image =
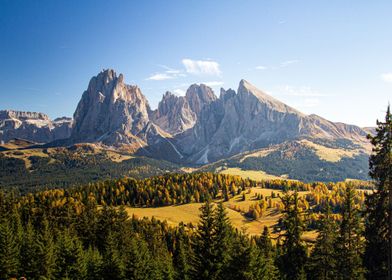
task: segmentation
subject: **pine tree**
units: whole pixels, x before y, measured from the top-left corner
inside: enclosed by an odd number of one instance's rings
[[[384,122],[377,121],[376,135],[372,136],[368,136],[373,146],[372,154],[369,159],[370,175],[374,181],[377,189],[371,194],[366,196],[365,205],[366,205],[365,218],[365,231],[366,245],[364,257],[364,263],[367,270],[367,279],[387,279],[392,277],[391,272],[387,274],[390,269],[387,261],[392,259],[391,253],[392,217],[390,204],[392,203],[392,166],[392,117],[389,105],[388,107]]]
[[[356,191],[352,186],[348,185],[346,187],[342,209],[342,219],[336,244],[337,250],[337,256],[336,254],[337,263],[338,279],[346,280],[355,279],[364,279],[364,270],[362,266],[363,240],[362,242],[362,227],[360,213],[355,204]]]
[[[230,261],[232,237],[232,228],[228,217],[222,202],[219,202],[214,215],[215,245],[214,251],[215,259],[215,274],[214,278],[219,279],[227,279],[228,276],[225,272],[227,271],[227,267]]]
[[[90,247],[89,247],[86,253],[86,267],[87,273],[86,280],[102,280],[104,279],[102,275],[103,260],[102,256],[98,250],[94,248]]]
[[[318,279],[323,280],[332,279],[336,279],[338,273],[336,270],[336,266],[335,245],[337,237],[336,233],[337,229],[336,222],[332,219],[331,214],[331,208],[328,201],[325,215],[321,219],[321,227],[316,242],[315,247],[311,255],[309,267],[309,274],[311,279]]]
[[[248,239],[245,234],[236,234],[236,235],[232,242],[233,249],[229,266],[227,270],[227,275],[228,275],[226,279],[238,280],[247,279],[252,279],[254,270],[253,272],[252,269],[252,263],[254,266],[255,262],[254,258],[255,256],[252,247]]]
[[[108,279],[119,280],[123,279],[124,271],[124,265],[122,260],[120,256],[120,253],[117,246],[117,242],[116,235],[110,231],[105,242],[104,251],[103,257],[104,263],[102,270],[102,274],[104,279]]]
[[[269,232],[269,230],[267,226],[264,226],[263,231],[259,239],[257,239],[257,244],[260,250],[266,258],[268,258],[272,257],[273,253],[273,247]]]
[[[17,275],[19,263],[18,261],[19,253],[19,247],[14,234],[11,229],[10,223],[7,219],[2,223],[0,225],[0,279],[8,279]]]
[[[189,262],[189,258],[191,254],[190,249],[190,247],[186,245],[185,238],[184,226],[180,225],[176,239],[175,248],[173,254],[173,263],[175,270],[175,279],[180,280],[189,280],[190,278],[190,272],[191,270]]]
[[[57,241],[57,255],[56,262],[55,277],[59,279],[63,278],[76,279],[85,279],[87,271],[85,255],[83,250],[81,241],[71,232],[67,230],[63,231],[65,232],[61,232]]]
[[[200,219],[195,237],[193,244],[194,253],[193,268],[194,279],[212,279],[216,272],[215,267],[215,254],[214,250],[216,246],[216,238],[214,226],[213,203],[209,200],[207,200],[200,209],[201,210]]]
[[[125,279],[143,280],[147,280],[153,278],[151,274],[152,274],[152,268],[151,266],[153,262],[145,241],[140,239],[135,236],[132,240],[129,247],[127,250],[126,258],[124,267],[125,267]]]
[[[35,238],[37,252],[36,250],[37,257],[38,261],[38,275],[43,279],[52,279],[54,273],[56,262],[56,258],[55,245],[52,234],[49,227],[47,220],[44,220],[42,224],[42,229],[40,233],[38,233],[36,240]]]
[[[285,194],[281,199],[284,205],[283,216],[283,223],[284,227],[282,253],[278,262],[281,273],[284,279],[302,279],[304,269],[307,259],[307,249],[301,238],[305,226],[303,221],[302,212],[299,206],[299,200],[297,191],[292,192],[287,190]]]
[[[40,260],[38,258],[38,249],[36,241],[35,241],[37,237],[33,228],[32,224],[29,222],[26,226],[23,237],[20,252],[20,272],[19,274],[24,276],[28,279],[37,279],[39,275],[39,268],[38,268]]]

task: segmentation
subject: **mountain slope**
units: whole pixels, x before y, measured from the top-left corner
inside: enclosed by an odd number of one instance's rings
[[[308,116],[262,92],[245,80],[241,80],[237,93],[232,90],[221,90],[220,98],[204,108],[191,132],[181,135],[177,143],[189,162],[199,164],[205,164],[240,153],[265,147],[269,145],[281,143],[288,140],[299,139],[304,137],[313,138],[322,138],[329,141],[333,141],[337,139],[347,139],[355,143],[366,144],[366,132],[359,127],[338,123],[333,123],[314,115]]]
[[[246,160],[239,161],[232,166],[263,170],[268,165],[270,173],[276,175],[284,175],[286,171],[292,178],[304,177],[300,168],[290,171],[290,165],[300,167],[302,163],[311,168],[313,163],[314,170],[309,169],[308,173],[316,174],[321,178],[333,178],[345,175],[357,178],[363,178],[366,167],[365,160],[371,149],[366,136],[373,128],[363,129],[353,125],[331,122],[317,115],[306,115],[263,92],[245,80],[241,80],[237,91],[221,89],[219,99],[207,85],[191,85],[184,96],[176,96],[168,92],[163,97],[156,110],[151,110],[147,100],[139,87],[125,84],[123,74],[117,76],[114,70],[109,69],[101,72],[90,80],[87,90],[83,94],[74,114],[74,120],[62,119],[50,121],[45,114],[33,113],[2,113],[7,116],[0,119],[0,136],[7,141],[15,137],[23,138],[37,142],[48,142],[43,148],[74,145],[80,143],[92,143],[106,150],[115,150],[196,167],[224,160],[234,163],[232,159],[243,154],[263,153],[263,149],[276,149],[266,157],[249,156]],[[319,166],[327,166],[333,172],[327,176],[321,175]],[[41,131],[37,135],[47,135],[38,139],[34,131]],[[329,161],[331,152],[337,154],[331,157],[336,161]],[[279,155],[293,154],[298,156],[288,157]],[[344,167],[343,162],[356,168]],[[343,170],[338,174],[334,171]],[[1,150],[7,149],[4,145]],[[332,151],[335,147],[338,151]]]

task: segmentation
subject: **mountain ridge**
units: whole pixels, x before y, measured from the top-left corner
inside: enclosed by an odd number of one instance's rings
[[[111,148],[120,149],[137,154],[184,164],[201,165],[232,157],[237,154],[248,152],[285,142],[304,138],[319,139],[332,142],[341,139],[366,147],[367,143],[366,136],[371,129],[364,130],[358,126],[332,122],[314,114],[306,115],[269,95],[242,78],[236,91],[231,89],[222,89],[218,98],[212,89],[205,85],[192,84],[184,96],[177,96],[169,92],[164,94],[156,110],[151,110],[147,99],[138,86],[125,84],[123,74],[117,75],[113,69],[102,70],[97,76],[92,77],[76,108],[68,137],[48,139],[49,145],[71,145],[77,143],[99,143]],[[59,119],[58,122],[66,122],[70,119]],[[5,135],[0,126],[0,136]],[[41,118],[45,118],[42,113]]]

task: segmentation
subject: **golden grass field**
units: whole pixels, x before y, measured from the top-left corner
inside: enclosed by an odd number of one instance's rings
[[[249,179],[257,181],[265,180],[280,179],[287,179],[286,177],[282,176],[277,176],[265,173],[264,171],[247,170],[243,170],[239,168],[228,168],[219,172],[219,173],[231,175],[237,175],[245,179]]]
[[[260,235],[265,225],[270,228],[271,236],[276,237],[277,235],[273,233],[273,228],[277,223],[282,214],[274,210],[268,209],[264,215],[257,220],[248,219],[241,213],[229,208],[231,206],[239,206],[242,211],[247,211],[249,207],[257,202],[254,198],[256,194],[261,194],[264,196],[271,196],[271,193],[280,194],[280,190],[258,188],[252,188],[250,193],[246,195],[246,200],[242,201],[242,195],[238,195],[226,202],[224,202],[229,219],[234,227],[251,235]],[[191,203],[182,205],[151,208],[140,208],[126,207],[126,210],[129,216],[134,215],[139,218],[147,217],[150,218],[154,217],[155,218],[162,221],[166,220],[170,226],[176,226],[181,222],[197,225],[199,220],[199,209],[202,205],[202,203]],[[313,241],[317,235],[313,232],[307,232],[303,235],[304,240]],[[306,192],[300,192],[300,196],[306,194]],[[279,200],[279,198],[277,197],[272,200]]]

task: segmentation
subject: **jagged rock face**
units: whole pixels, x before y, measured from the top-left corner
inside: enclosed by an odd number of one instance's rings
[[[230,89],[226,91],[222,89],[218,99],[210,88],[204,85],[191,85],[184,96],[177,96],[167,92],[160,103],[157,110],[151,111],[146,99],[138,87],[125,84],[122,75],[117,76],[113,70],[105,70],[92,78],[75,111],[72,132],[71,127],[72,120],[65,118],[52,121],[44,114],[12,111],[0,111],[0,140],[6,141],[16,137],[37,142],[48,142],[69,137],[67,140],[51,143],[55,145],[66,145],[85,142],[96,143],[118,148],[124,148],[143,155],[183,163],[202,164],[209,163],[241,153],[262,148],[292,140],[307,138],[330,140],[345,139],[361,145],[367,145],[366,135],[371,129],[364,130],[356,126],[331,122],[315,115],[305,115],[268,95],[244,80],[240,82],[237,92]]]
[[[304,137],[325,138],[331,139],[348,138],[355,140],[364,139],[365,132],[359,127],[330,122],[318,117],[305,115],[259,90],[249,83],[242,80],[236,93],[232,90],[225,91],[221,90],[220,98],[204,108],[191,132],[185,133],[179,137],[177,142],[181,152],[191,163],[203,164],[211,162],[243,152],[260,148],[290,140]]]
[[[71,138],[73,142],[102,142],[109,145],[128,144],[133,144],[137,139],[138,134],[149,122],[149,106],[146,99],[137,86],[126,85],[121,74],[118,78],[116,74],[113,70],[106,70],[91,79],[88,88],[83,94],[81,99],[74,114],[74,126],[72,132]]]
[[[169,92],[166,92],[159,104],[157,109],[152,115],[152,121],[164,130],[173,135],[177,134],[186,130],[190,128],[195,124],[197,117],[195,113],[191,109],[185,97],[181,96],[177,96]]]
[[[158,106],[157,110],[152,113],[152,121],[165,131],[173,135],[183,132],[193,127],[202,109],[207,105],[216,100],[216,97],[211,88],[203,84],[199,85],[194,84],[189,87],[185,96],[177,96],[169,92],[166,92]]]
[[[64,139],[70,136],[72,124],[72,119],[64,117],[56,119],[53,121],[46,115],[42,113],[7,110],[2,110],[0,113],[0,141],[7,142],[15,138],[23,139],[35,142],[44,143],[60,139]]]
[[[203,108],[207,105],[216,100],[217,98],[211,88],[203,84],[197,85],[198,84],[194,84],[189,87],[189,88],[186,93],[185,97],[192,111],[198,116]]]

